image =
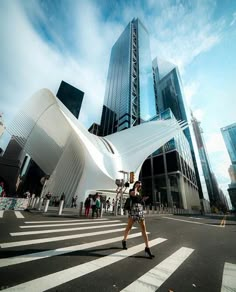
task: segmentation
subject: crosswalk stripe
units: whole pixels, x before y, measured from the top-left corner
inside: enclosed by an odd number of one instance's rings
[[[65,226],[69,226],[82,225],[99,224],[105,223],[110,224],[108,223],[113,223],[122,222],[119,220],[115,220],[103,222],[104,221],[93,221],[95,220],[88,222],[79,222],[73,223],[67,224],[69,223],[65,223],[59,224],[61,223],[55,224],[46,224],[36,225],[18,226],[23,229],[32,228],[50,227]]]
[[[191,254],[191,253],[195,250],[190,248],[182,247],[166,259],[152,269],[132,283],[128,286],[121,290],[123,292],[132,292],[136,291],[149,292],[154,292],[172,275],[175,271]]]
[[[58,286],[85,275],[110,265],[142,251],[143,251],[144,245],[143,243],[136,246],[110,255],[82,264],[45,276],[8,288],[3,291],[33,291],[35,292],[40,291],[44,291]],[[163,238],[158,238],[150,241],[150,247],[161,243],[167,240]]]
[[[10,233],[11,236],[19,236],[43,234],[51,233],[64,232],[75,231],[79,230],[92,229],[103,228],[107,228],[117,226],[125,225],[128,223],[118,223],[114,224],[104,225],[94,226],[82,227],[70,228],[56,229],[48,230],[30,231],[24,232],[20,232]]]
[[[201,225],[210,226],[216,227],[220,227],[222,226],[205,223],[192,221],[182,219],[174,218],[163,216],[162,218],[173,220],[178,221],[189,223]]]
[[[15,214],[17,218],[24,218],[24,217],[20,211],[14,211]]]
[[[54,220],[48,221],[50,220],[44,221],[26,221],[23,223],[27,224],[31,224],[46,223],[54,223],[69,222],[75,222],[94,221],[92,222],[97,221],[104,221],[109,219],[107,218],[97,218],[95,219],[81,219],[65,220]]]
[[[225,292],[236,291],[236,264],[227,263],[227,261],[224,266],[223,277],[222,281],[221,292]]]
[[[94,242],[76,245],[66,247],[57,249],[34,253],[13,257],[0,259],[0,267],[3,267],[12,265],[19,264],[31,261],[39,260],[45,258],[51,257],[73,252],[103,245],[113,243],[118,241],[122,241],[123,237],[124,236],[118,236],[120,237],[111,238]],[[128,237],[130,238],[134,238],[142,235],[140,231],[139,233],[132,234]]]
[[[4,212],[4,210],[0,210],[0,218],[3,218]]]
[[[71,235],[54,237],[44,238],[30,240],[22,241],[9,242],[5,243],[1,243],[0,246],[2,248],[7,248],[19,246],[31,245],[45,243],[57,241],[61,241],[71,239],[73,239],[85,237],[100,235],[113,233],[123,231],[124,233],[124,228],[118,228],[120,229],[116,229],[101,231],[94,232],[79,234]],[[137,229],[137,227],[132,227],[132,230]]]

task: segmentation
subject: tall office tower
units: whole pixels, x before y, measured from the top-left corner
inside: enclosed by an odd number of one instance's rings
[[[192,119],[191,120],[195,137],[200,159],[201,164],[205,180],[209,198],[212,206],[214,205],[218,205],[221,200],[221,198],[217,182],[216,181],[215,177],[212,171],[206,149],[202,133],[204,133],[203,132],[200,126],[200,122],[194,117],[192,113],[191,114]]]
[[[183,97],[183,92],[181,79],[177,67],[168,62],[162,62],[161,67],[157,58],[153,59],[153,68],[155,84],[156,88],[155,92],[156,96],[158,110],[161,112],[169,108],[170,108],[172,112],[177,120],[187,121],[187,117]],[[184,133],[189,143],[191,151],[197,183],[198,190],[200,199],[203,199],[203,194],[195,155],[192,141],[189,128],[184,129]],[[168,65],[168,69],[167,67],[166,63]]]
[[[229,169],[229,173],[231,180],[231,184],[229,184],[229,186],[228,190],[232,205],[235,210],[236,208],[236,122],[232,124],[225,127],[221,128],[221,130],[226,146],[228,152],[232,163]]]
[[[155,97],[154,93],[152,68],[149,39],[149,35],[147,30],[138,18],[132,20],[127,26],[112,48],[108,73],[105,95],[104,105],[101,123],[102,136],[106,135],[129,128],[149,119],[156,114]]]
[[[56,96],[71,112],[77,119],[79,116],[80,111],[83,99],[84,93],[78,89],[63,81],[62,81],[59,88]]]

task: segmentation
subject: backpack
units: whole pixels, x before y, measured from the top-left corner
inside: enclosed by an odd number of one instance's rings
[[[96,200],[96,208],[100,208],[100,200]]]

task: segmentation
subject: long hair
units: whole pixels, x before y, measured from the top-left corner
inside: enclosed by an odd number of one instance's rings
[[[134,191],[137,184],[141,184],[141,181],[135,181],[134,185],[133,186],[129,191],[129,196],[131,192]]]
[[[133,186],[132,190],[135,190],[135,188],[137,184],[141,184],[141,181],[136,181]]]

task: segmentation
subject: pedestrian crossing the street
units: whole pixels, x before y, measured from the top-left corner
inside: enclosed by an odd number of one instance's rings
[[[60,288],[80,280],[83,276],[83,283],[86,283],[86,277],[92,274],[94,278],[100,271],[116,267],[125,275],[130,272],[129,267],[129,261],[139,261],[143,256],[138,254],[144,253],[144,245],[141,231],[135,226],[133,227],[129,239],[130,247],[126,250],[122,250],[121,247],[125,225],[122,220],[102,218],[100,219],[81,219],[65,220],[61,218],[57,220],[26,221],[20,221],[14,230],[8,234],[8,239],[0,243],[0,250],[2,255],[0,259],[0,273],[6,269],[9,273],[17,269],[28,271],[34,270],[31,276],[29,272],[23,280],[21,277],[14,276],[12,280],[1,277],[0,290],[7,291],[46,291],[50,289],[56,289],[54,291],[78,291],[78,290]],[[164,259],[157,256],[149,262],[144,273],[128,283],[127,282],[116,283],[116,291],[122,291],[127,292],[140,291],[144,292],[159,291],[159,288],[170,279],[172,275],[194,255],[195,249],[188,246],[177,246],[167,253]],[[236,289],[236,265],[225,263],[222,273],[222,283],[221,292],[232,291],[236,291],[231,289]],[[169,241],[166,237],[153,236],[148,232],[150,239],[150,246],[154,252],[160,248],[167,246]],[[104,291],[113,291],[108,287],[104,287]],[[61,256],[65,256],[65,260],[61,266],[62,260]],[[49,264],[52,260],[54,265]],[[5,251],[7,256],[3,255]],[[88,257],[85,261],[86,254]],[[138,265],[134,268],[138,269]]]

